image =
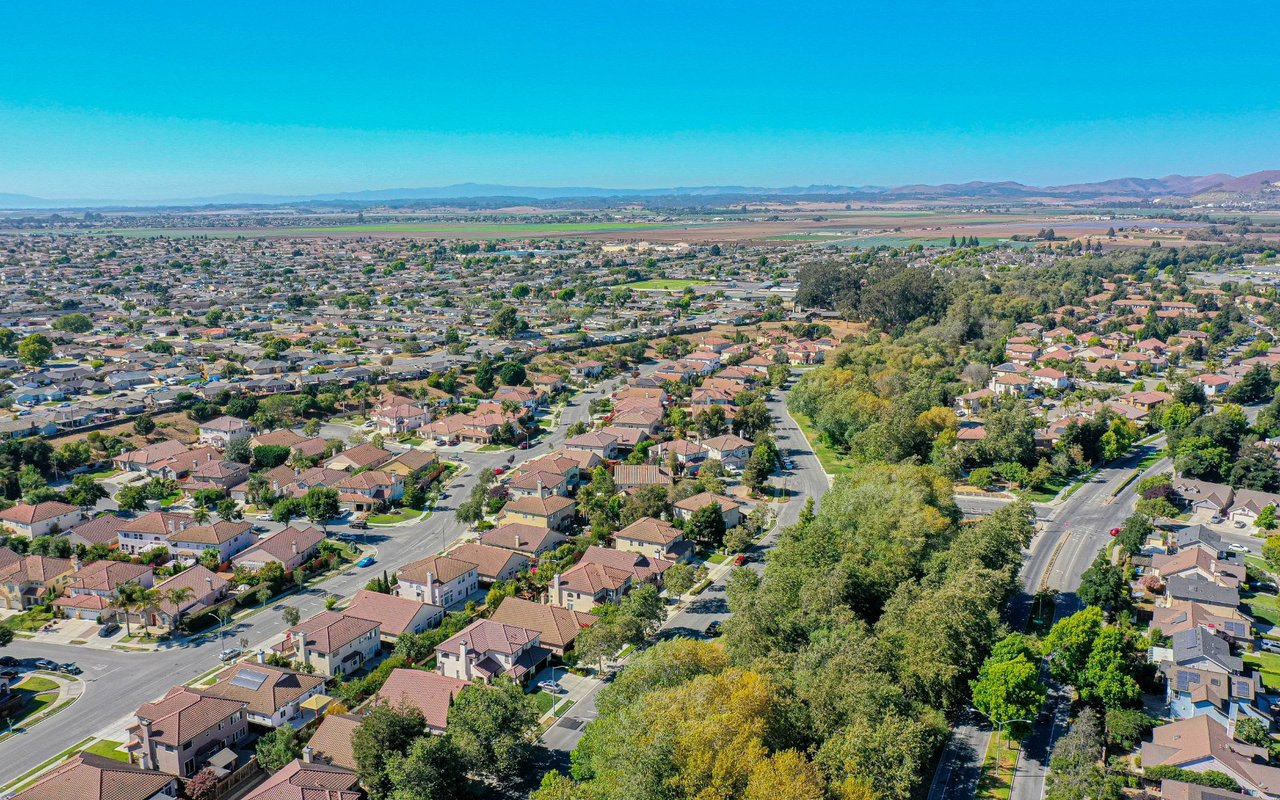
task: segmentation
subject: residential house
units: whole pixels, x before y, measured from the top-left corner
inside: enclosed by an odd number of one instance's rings
[[[598,431],[589,431],[570,438],[565,441],[565,447],[573,449],[582,450],[593,453],[606,460],[611,460],[616,458],[618,454],[618,438],[614,436]]]
[[[548,603],[572,610],[589,611],[596,606],[617,601],[634,586],[646,582],[660,582],[662,573],[674,563],[661,559],[651,559],[641,554],[590,545],[584,553],[579,562],[562,574],[555,575],[549,588]]]
[[[1235,489],[1233,502],[1227,515],[1234,522],[1242,522],[1248,525],[1256,525],[1256,521],[1266,507],[1280,508],[1280,494],[1266,492],[1245,488]]]
[[[577,504],[572,499],[553,495],[545,498],[535,497],[522,497],[511,500],[503,507],[500,518],[503,523],[520,523],[540,526],[554,530],[565,530],[573,521]]]
[[[1179,503],[1193,512],[1201,510],[1209,511],[1216,515],[1225,514],[1230,507],[1234,494],[1233,490],[1230,486],[1176,476],[1172,479],[1172,488]]]
[[[256,544],[233,558],[233,564],[255,571],[272,562],[280,563],[287,574],[310,559],[317,553],[319,545],[325,538],[324,532],[313,526],[307,526],[300,529],[290,526],[266,538],[258,540]]]
[[[524,555],[515,551],[479,543],[464,543],[449,551],[448,557],[475,564],[481,584],[490,584],[513,579],[530,566],[530,559]]]
[[[313,734],[307,744],[315,761],[354,771],[357,767],[352,748],[352,737],[360,725],[362,717],[351,714],[326,714]]]
[[[0,511],[0,526],[13,534],[33,538],[67,530],[84,518],[80,508],[58,501],[46,501],[35,504],[19,503]]]
[[[540,644],[557,657],[563,657],[572,646],[579,632],[589,627],[597,621],[596,615],[558,606],[539,603],[515,596],[504,598],[489,618],[495,622],[535,631],[540,634]]]
[[[524,470],[510,479],[506,484],[508,490],[513,497],[534,497],[545,498],[551,496],[566,496],[569,492],[569,481],[567,477],[559,473],[536,470]]]
[[[198,428],[199,444],[211,446],[224,450],[234,441],[249,438],[253,432],[253,426],[245,420],[225,415],[200,423]]]
[[[379,623],[380,634],[385,644],[394,645],[396,638],[403,633],[419,634],[438,626],[444,617],[444,609],[440,606],[405,597],[385,594],[362,589],[354,597],[342,613]]]
[[[508,523],[481,534],[480,541],[484,545],[512,550],[532,558],[551,552],[569,540],[564,534],[538,525],[531,525],[520,523]]]
[[[680,520],[687,521],[700,509],[713,503],[720,507],[726,529],[739,526],[743,521],[742,504],[730,498],[708,492],[703,492],[673,503],[675,517]]]
[[[190,778],[202,769],[211,757],[224,750],[238,745],[248,736],[246,702],[217,697],[180,685],[170,690],[160,701],[144,704],[136,711],[136,723],[128,728],[129,739],[126,749],[145,769],[153,769],[183,778]]]
[[[1229,641],[1241,643],[1253,640],[1252,620],[1237,609],[1227,610],[1205,606],[1189,601],[1175,601],[1166,606],[1158,606],[1153,609],[1152,629],[1160,630],[1165,636],[1172,637],[1184,631],[1202,627],[1223,636]]]
[[[431,410],[409,402],[379,407],[369,416],[377,431],[387,436],[397,436],[417,429],[430,422],[431,418]]]
[[[636,465],[619,463],[615,466],[613,476],[616,488],[620,491],[628,491],[647,486],[671,486],[674,481],[672,476],[663,466],[655,464],[644,464]]]
[[[365,795],[360,786],[358,777],[355,772],[339,767],[306,761],[313,753],[304,747],[304,759],[295,760],[271,776],[244,796],[240,800],[363,800]]]
[[[462,603],[479,588],[478,568],[475,563],[438,555],[425,558],[406,565],[398,572],[396,595],[447,608]]]
[[[172,774],[143,768],[117,759],[82,751],[39,777],[31,786],[12,795],[10,800],[174,800],[182,796],[178,779]]]
[[[74,573],[66,587],[66,594],[54,602],[68,618],[96,620],[111,607],[112,602],[125,584],[135,583],[149,590],[154,584],[154,572],[151,566],[126,562],[103,560],[90,563]]]
[[[550,655],[550,651],[540,645],[540,632],[480,618],[436,647],[437,669],[443,676],[466,681],[488,681],[503,675],[521,684],[534,673]]]
[[[1199,715],[1156,727],[1152,732],[1152,741],[1142,743],[1140,750],[1141,764],[1145,768],[1165,765],[1199,771],[1217,771],[1226,774],[1248,793],[1268,797],[1280,797],[1280,768],[1269,766],[1267,749],[1246,744],[1234,739],[1226,727],[1208,715]]]
[[[377,622],[327,610],[300,622],[286,631],[286,639],[272,648],[290,658],[312,666],[316,673],[332,677],[354,672],[376,656],[381,646],[380,626]]]
[[[325,466],[332,470],[354,471],[360,469],[373,469],[392,459],[394,454],[371,443],[366,443],[345,450],[333,456],[325,462]]]
[[[219,520],[213,523],[202,525],[191,525],[172,532],[167,538],[167,545],[173,556],[199,560],[207,549],[217,550],[219,557],[219,563],[228,563],[234,555],[243,551],[255,542],[256,536],[253,532],[251,523],[244,521]]]
[[[614,548],[622,551],[637,553],[653,559],[660,559],[670,561],[684,561],[691,555],[694,549],[693,545],[685,539],[683,530],[667,522],[651,517],[642,517],[614,534]]]
[[[428,731],[434,734],[443,734],[447,728],[448,713],[453,701],[466,687],[471,685],[469,680],[453,678],[440,673],[415,669],[399,668],[392,671],[375,696],[374,703],[383,702],[396,709],[406,705],[416,708],[422,713]]]
[[[69,559],[35,555],[21,556],[6,547],[0,547],[0,608],[17,611],[24,611],[44,603],[48,597],[60,595],[76,569],[76,561]]]
[[[163,511],[153,511],[132,519],[122,520],[115,523],[118,536],[119,550],[134,556],[154,547],[168,547],[169,537],[194,524],[194,519],[189,515]]]
[[[162,467],[166,465],[173,459],[186,453],[188,449],[184,443],[170,439],[157,443],[151,444],[139,449],[118,455],[113,458],[113,465],[119,470],[141,472],[153,477],[159,475]]]
[[[154,585],[160,599],[151,607],[141,612],[147,624],[172,628],[185,617],[199,614],[215,606],[227,598],[230,585],[228,580],[198,564]],[[187,598],[176,604],[169,596],[170,592],[176,595],[184,589],[187,593]]]
[[[260,662],[238,662],[217,675],[214,684],[202,690],[204,694],[244,703],[249,723],[264,727],[275,728],[298,719],[302,702],[324,691],[326,678],[318,675],[310,675],[287,668],[272,666]]]
[[[1210,608],[1215,613],[1222,613],[1236,608],[1240,601],[1238,589],[1224,586],[1195,573],[1184,575],[1174,575],[1167,580],[1165,590],[1166,604],[1171,605],[1176,601],[1186,601],[1195,602]]]
[[[754,447],[752,442],[736,435],[726,434],[701,441],[703,446],[707,449],[707,457],[719,460],[725,468],[735,470],[743,469]]]

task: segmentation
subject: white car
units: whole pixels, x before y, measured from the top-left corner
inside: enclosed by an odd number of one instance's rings
[[[1241,544],[1237,543],[1230,544],[1228,549],[1235,552],[1246,553],[1250,550],[1245,546]]]
[[[259,521],[268,521],[272,520],[272,514],[268,513],[258,515],[255,519]]]
[[[537,688],[551,694],[560,694],[564,693],[564,689],[555,681],[545,680],[547,681],[541,681],[537,684]]]

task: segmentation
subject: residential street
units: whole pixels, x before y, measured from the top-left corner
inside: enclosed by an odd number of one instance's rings
[[[786,409],[784,393],[776,393],[767,405],[776,418],[774,435],[781,454],[794,460],[795,468],[780,476],[779,485],[785,484],[790,493],[790,500],[779,508],[776,526],[751,551],[753,558],[748,567],[763,572],[763,554],[774,545],[781,530],[797,521],[803,509],[806,496],[818,500],[830,485],[826,475],[803,434]],[[712,621],[723,621],[730,616],[724,592],[732,568],[727,563],[714,569],[712,584],[691,603],[668,618],[659,633],[660,638],[679,636],[705,638],[705,630]],[[586,725],[596,718],[596,692],[607,683],[600,683],[542,736],[542,743],[557,756],[555,764],[567,767],[569,753],[576,747],[584,732]]]

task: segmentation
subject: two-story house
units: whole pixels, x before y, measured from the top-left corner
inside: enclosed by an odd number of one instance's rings
[[[445,608],[461,603],[479,588],[479,578],[477,564],[445,556],[432,556],[408,564],[398,572],[397,596],[406,597]]]
[[[332,677],[356,671],[377,654],[381,645],[380,625],[376,622],[333,611],[324,611],[287,630],[285,641],[274,646],[275,650],[290,658],[312,666],[316,673]]]
[[[614,548],[621,551],[637,553],[651,558],[672,561],[683,561],[690,557],[694,550],[693,544],[685,539],[683,530],[667,522],[651,517],[642,517],[614,534]]]
[[[182,686],[172,688],[160,701],[143,704],[136,712],[136,723],[128,729],[129,739],[126,749],[143,768],[156,770],[183,778],[190,778],[203,768],[211,756],[226,748],[230,748],[244,741],[248,734],[246,702],[213,696]]]
[[[84,517],[79,507],[56,501],[46,501],[35,504],[19,503],[0,511],[0,526],[6,529],[13,534],[33,538],[70,529]]]
[[[310,675],[285,668],[259,663],[244,662],[238,663],[219,673],[214,684],[202,690],[204,694],[245,703],[245,711],[251,723],[264,727],[275,728],[297,719],[303,702],[325,690],[325,678],[318,675]]]
[[[151,566],[126,562],[103,560],[90,563],[74,573],[67,584],[64,596],[58,598],[55,603],[68,618],[96,620],[111,607],[111,603],[125,584],[136,583],[147,589],[154,586],[154,572]]]
[[[446,677],[469,681],[488,681],[503,675],[521,684],[537,670],[550,655],[550,651],[540,645],[540,634],[536,631],[480,618],[436,647],[437,670]]]
[[[200,424],[198,430],[199,444],[212,446],[225,450],[232,441],[243,438],[249,438],[253,432],[253,426],[245,420],[230,416],[221,416]]]
[[[631,588],[644,582],[660,583],[662,573],[674,563],[661,559],[651,559],[641,554],[590,545],[578,563],[562,574],[554,575],[549,590],[549,603],[576,611],[589,611],[599,605],[618,601]]]
[[[510,501],[503,507],[500,518],[503,523],[520,523],[539,526],[554,530],[564,530],[572,523],[576,510],[576,503],[572,499],[556,495],[545,497],[532,496],[516,498]]]
[[[24,611],[45,602],[47,597],[60,595],[75,571],[75,560],[35,555],[20,556],[6,547],[0,547],[0,608],[18,611]]]
[[[193,518],[189,515],[163,511],[153,511],[133,519],[119,521],[114,524],[117,531],[120,550],[131,555],[136,555],[155,547],[169,547],[169,536],[195,524]]]
[[[167,536],[167,546],[172,554],[176,557],[198,560],[207,548],[218,551],[220,563],[227,563],[236,554],[246,549],[255,542],[256,536],[252,529],[252,524],[247,521],[220,520],[214,523],[203,525],[192,525],[173,532]]]

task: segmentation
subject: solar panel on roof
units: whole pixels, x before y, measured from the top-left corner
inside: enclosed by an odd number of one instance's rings
[[[269,676],[267,673],[249,669],[243,669],[231,679],[230,683],[235,686],[253,691],[258,691]]]

